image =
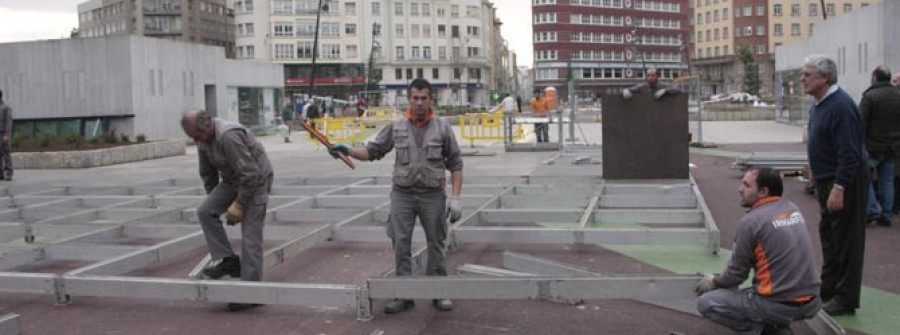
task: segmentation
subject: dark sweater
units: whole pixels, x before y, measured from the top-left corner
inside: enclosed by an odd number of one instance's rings
[[[845,187],[852,186],[851,182],[859,170],[865,166],[865,162],[868,158],[863,148],[864,139],[862,123],[860,119],[860,112],[852,99],[844,90],[839,88],[836,92],[826,97],[819,104],[812,107],[810,111],[810,121],[808,127],[808,153],[810,166],[814,180],[835,179],[835,183]]]

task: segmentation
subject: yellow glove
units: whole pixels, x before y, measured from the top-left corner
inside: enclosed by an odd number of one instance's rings
[[[229,225],[235,225],[241,223],[243,219],[243,207],[239,202],[234,201],[228,208],[226,214],[226,223]]]

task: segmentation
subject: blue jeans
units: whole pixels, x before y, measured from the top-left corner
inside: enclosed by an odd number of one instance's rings
[[[880,197],[876,197],[875,186],[871,184],[869,190],[867,215],[879,214],[879,205],[882,218],[890,223],[892,216],[892,212],[894,201],[894,166],[892,157],[882,157],[877,159],[871,159],[874,164],[875,171],[877,174],[877,190]]]

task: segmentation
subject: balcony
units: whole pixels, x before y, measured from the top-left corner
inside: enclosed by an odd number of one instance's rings
[[[146,6],[143,8],[143,12],[146,16],[147,14],[154,15],[174,15],[181,14],[182,10],[180,4],[175,6],[158,6],[154,7]]]

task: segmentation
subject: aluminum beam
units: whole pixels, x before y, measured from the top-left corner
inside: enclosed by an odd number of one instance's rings
[[[816,335],[842,335],[846,334],[845,329],[839,325],[839,324],[823,311],[819,310],[815,317],[805,320],[805,322]]]
[[[143,247],[111,245],[80,245],[55,244],[43,246],[46,257],[53,260],[82,261],[97,262],[120,256],[126,254],[136,252],[143,249]]]
[[[331,238],[332,232],[332,227],[329,223],[304,235],[291,240],[278,246],[271,250],[265,252],[263,262],[264,271],[268,271],[277,266],[284,263],[286,259],[297,255],[320,244],[327,242]]]
[[[588,223],[592,221],[592,217],[596,208],[599,203],[604,187],[602,181],[601,184],[595,192],[591,197],[582,215],[579,220],[579,228],[587,228]]]
[[[66,294],[72,297],[85,296],[198,301],[298,305],[323,307],[356,308],[358,303],[357,298],[359,287],[350,285],[314,284],[278,283],[272,282],[217,281],[181,279],[145,278],[121,277],[84,277],[64,276]]]
[[[575,209],[548,209],[544,210],[528,209],[485,209],[477,213],[478,222],[485,223],[522,223],[545,222],[577,222],[583,216],[583,211]]]
[[[456,243],[482,243],[489,244],[498,243],[521,244],[581,244],[585,243],[594,244],[615,244],[619,245],[638,244],[673,244],[706,245],[709,241],[709,232],[702,229],[681,228],[663,229],[573,229],[545,228],[474,227],[461,227],[452,232]]]
[[[720,246],[720,232],[702,194],[692,174],[691,173],[690,178],[693,190],[700,208],[704,216],[704,220],[705,228],[708,232],[708,240],[705,244],[709,248],[708,250],[713,254],[718,254]]]
[[[702,210],[694,209],[599,209],[594,211],[594,222],[607,223],[636,223],[652,225],[653,224],[688,224],[700,226],[704,226],[704,214]]]
[[[593,277],[600,276],[600,274],[589,270],[529,255],[508,251],[504,251],[502,260],[504,268],[524,273],[531,273],[546,276],[563,276],[586,277]]]
[[[97,275],[119,275],[157,263],[169,258],[194,249],[203,246],[205,242],[202,232],[196,232],[189,235],[162,243],[127,254],[109,260],[84,267],[69,272],[66,274],[72,276]]]
[[[0,271],[3,271],[23,266],[38,261],[43,260],[47,258],[44,248],[33,248],[32,248],[7,252],[0,255]]]
[[[40,273],[28,273],[6,272],[0,272],[0,291],[10,293],[25,293],[48,294],[52,294],[56,291],[58,275],[54,274]]]
[[[696,198],[692,195],[665,196],[661,195],[630,194],[626,195],[606,195],[600,200],[600,208],[696,208],[698,203]]]
[[[19,319],[19,315],[15,314],[6,314],[0,318],[0,334],[7,335],[17,335],[21,334],[21,328]]]
[[[461,275],[490,276],[488,277],[536,277],[536,274],[528,273],[493,267],[467,263],[457,267],[457,273]]]

